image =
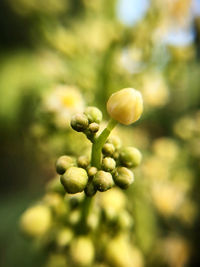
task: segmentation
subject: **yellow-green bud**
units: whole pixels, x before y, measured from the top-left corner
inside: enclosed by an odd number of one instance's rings
[[[56,242],[59,247],[64,247],[68,245],[69,245],[69,244],[71,241],[73,237],[73,233],[71,229],[66,227],[60,230],[59,231],[56,237]]]
[[[118,224],[121,229],[126,229],[130,228],[133,224],[133,220],[131,215],[128,211],[124,210],[123,210],[119,213],[118,220]]]
[[[86,156],[80,156],[79,158],[78,156],[77,162],[78,166],[85,169],[86,168],[87,168],[90,162],[88,157]]]
[[[111,188],[114,184],[114,182],[112,176],[109,172],[106,172],[101,170],[99,171],[98,171],[94,177],[93,182],[95,186],[99,191],[103,192]]]
[[[20,225],[23,232],[28,235],[32,237],[38,237],[46,233],[49,229],[51,225],[51,220],[52,218],[50,209],[44,205],[40,204],[41,205],[36,205],[28,209],[23,213],[21,218],[20,221]]]
[[[70,250],[70,255],[74,264],[78,265],[79,266],[88,266],[92,264],[95,254],[94,247],[92,242],[90,238],[83,236],[81,236],[79,237],[73,241]]]
[[[74,159],[68,156],[64,155],[64,156],[59,157],[56,162],[56,171],[57,173],[62,175],[68,168],[74,165]]]
[[[127,125],[131,124],[139,119],[143,111],[143,101],[142,96],[140,92],[132,88],[125,88],[111,95],[107,103],[107,110],[110,116],[117,121],[125,125]]]
[[[71,122],[71,126],[75,131],[80,132],[81,132],[87,129],[89,124],[88,119],[86,115],[79,113],[81,114],[77,114],[72,117]]]
[[[99,128],[99,124],[98,124],[94,122],[90,124],[89,125],[89,129],[91,133],[95,133],[98,132]]]
[[[115,151],[112,156],[116,161],[119,157],[119,152],[117,151]]]
[[[123,165],[130,168],[135,167],[136,167],[140,164],[142,159],[142,155],[140,151],[136,148],[132,147],[124,147],[120,152],[120,160]]]
[[[117,136],[110,136],[107,141],[107,143],[113,144],[116,149],[119,149],[121,146],[121,139]]]
[[[129,168],[123,167],[118,167],[115,172],[114,177],[115,184],[122,188],[122,189],[126,189],[133,183],[134,179],[134,177],[133,172],[128,169]]]
[[[102,120],[102,113],[98,108],[91,106],[89,107],[87,107],[84,112],[84,113],[87,117],[90,123],[96,122],[94,123],[100,123]]]
[[[92,166],[93,167],[88,168],[88,173],[89,177],[93,177],[97,172],[98,171],[97,168]]]
[[[114,170],[116,166],[116,163],[114,159],[110,157],[105,157],[102,161],[102,167],[104,170],[109,172]]]
[[[74,167],[70,167],[61,177],[61,182],[67,192],[72,194],[80,192],[82,192],[86,186],[88,181],[88,176],[86,171],[82,168]]]
[[[115,148],[113,144],[107,143],[105,144],[104,145],[102,149],[103,154],[107,156],[112,156],[115,151]]]

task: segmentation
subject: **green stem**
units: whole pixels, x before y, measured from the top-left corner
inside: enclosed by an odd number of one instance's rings
[[[110,119],[107,126],[100,135],[94,142],[92,146],[91,164],[93,166],[97,168],[98,169],[100,169],[101,165],[101,155],[103,146],[105,143],[109,135],[115,126],[116,126],[117,122],[116,120]]]
[[[103,146],[105,143],[109,135],[118,122],[110,118],[110,120],[107,126],[103,131],[98,138],[96,138],[92,146],[91,165],[97,168],[98,169],[100,169],[101,165],[101,155]],[[82,225],[78,226],[80,227],[79,232],[83,233],[87,232],[87,224],[86,222],[90,208],[92,201],[92,197],[88,197],[86,196],[83,202],[82,207],[82,211],[80,223]]]

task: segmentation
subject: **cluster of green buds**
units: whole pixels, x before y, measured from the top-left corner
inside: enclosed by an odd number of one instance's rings
[[[123,189],[127,189],[132,184],[134,180],[133,168],[137,167],[141,163],[142,156],[139,150],[134,147],[123,147],[120,139],[116,136],[109,137],[112,130],[118,122],[128,125],[134,122],[140,118],[143,108],[143,103],[141,93],[131,88],[125,88],[111,95],[107,103],[107,110],[111,118],[106,128],[99,134],[100,125],[99,125],[102,120],[102,112],[96,107],[87,107],[83,113],[74,115],[71,120],[71,126],[75,131],[84,133],[88,139],[92,142],[92,150],[91,157],[81,156],[75,159],[67,155],[62,156],[57,159],[56,166],[57,173],[61,175],[60,179],[63,186],[67,193],[74,194],[84,191],[87,197],[91,197],[98,191],[104,192],[111,188],[115,185]]]
[[[136,121],[140,117],[142,110],[142,98],[140,93],[134,89],[128,88],[111,95],[107,104],[107,109],[111,119],[105,129],[99,134],[99,125],[102,120],[102,114],[100,110],[95,107],[87,107],[83,114],[78,114],[73,117],[71,121],[71,125],[74,130],[85,134],[92,144],[91,157],[83,156],[76,158],[68,155],[64,155],[58,158],[56,162],[56,170],[58,175],[48,183],[44,197],[37,203],[25,211],[21,217],[20,224],[21,229],[24,234],[32,238],[43,250],[47,252],[46,267],[67,266],[85,267],[94,266],[94,267],[105,266],[125,267],[130,266],[143,266],[140,253],[133,243],[132,229],[134,225],[133,217],[126,196],[121,189],[126,189],[133,183],[134,179],[133,169],[139,165],[142,157],[140,151],[133,147],[123,147],[119,136],[109,136],[112,130],[116,125],[118,121],[126,125]],[[104,192],[98,194],[94,197],[92,197],[97,191]],[[107,190],[114,187],[112,190]]]

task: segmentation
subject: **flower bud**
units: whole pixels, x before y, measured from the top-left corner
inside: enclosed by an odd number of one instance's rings
[[[83,130],[87,129],[88,125],[89,125],[87,116],[86,116],[83,114],[76,114],[72,117],[71,122],[71,126],[75,131],[80,132],[85,131]]]
[[[142,155],[140,151],[136,148],[132,147],[124,147],[120,152],[120,160],[123,165],[129,168],[136,167],[140,164],[142,159]]]
[[[103,192],[111,188],[114,184],[114,182],[112,176],[109,172],[106,172],[101,170],[99,171],[98,171],[94,177],[93,182],[95,186],[99,191]]]
[[[79,237],[73,241],[70,250],[70,255],[75,265],[82,266],[89,266],[91,265],[94,258],[95,250],[94,252],[94,247],[91,240],[87,237],[83,236],[81,236]]]
[[[100,123],[102,120],[102,113],[98,108],[91,106],[89,107],[87,107],[84,112],[84,113],[87,117],[90,123],[96,122],[94,123]]]
[[[78,157],[77,163],[79,167],[84,168],[84,169],[88,167],[86,166],[88,166],[90,162],[88,157],[86,156],[82,156]]]
[[[97,168],[92,166],[93,167],[88,168],[88,173],[89,177],[93,177],[97,172],[98,171]]]
[[[73,158],[64,155],[64,156],[59,157],[56,162],[56,171],[57,173],[62,175],[68,168],[74,165],[74,161]]]
[[[117,121],[125,125],[127,125],[131,124],[139,119],[142,113],[143,109],[143,101],[142,96],[140,92],[132,88],[125,88],[111,95],[107,103],[107,110],[110,116]]]
[[[132,184],[134,180],[134,176],[132,172],[128,169],[124,167],[118,167],[115,172],[114,177],[115,184],[122,188],[122,189],[126,189]]]
[[[59,231],[56,237],[56,242],[59,247],[64,247],[70,244],[71,241],[73,237],[73,233],[71,229],[66,227],[64,228],[59,230]]]
[[[98,124],[94,122],[90,124],[89,125],[89,129],[91,133],[95,133],[98,132],[99,128],[99,124]]]
[[[115,148],[113,144],[107,143],[105,144],[104,145],[102,149],[103,154],[107,156],[112,156],[115,150]]]
[[[116,163],[114,159],[110,157],[105,157],[102,161],[102,167],[104,170],[109,172],[114,170],[116,166]]]
[[[34,237],[39,237],[47,232],[51,225],[51,213],[49,208],[44,205],[36,205],[28,209],[23,213],[21,218],[20,221],[20,225],[23,232],[29,236]]]
[[[74,167],[70,167],[61,177],[61,182],[67,192],[72,194],[80,192],[82,192],[86,186],[88,181],[88,176],[86,171],[82,168]]]
[[[116,149],[119,149],[121,146],[121,140],[118,136],[114,135],[115,136],[110,136],[107,141],[107,143],[113,144]]]

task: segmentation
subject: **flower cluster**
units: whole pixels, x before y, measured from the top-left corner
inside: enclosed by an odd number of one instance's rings
[[[75,194],[84,190],[86,195],[90,197],[94,195],[98,191],[104,192],[116,185],[123,189],[127,189],[134,181],[134,176],[132,169],[138,166],[141,162],[142,156],[139,150],[134,147],[122,147],[121,140],[117,137],[113,137],[107,138],[112,129],[116,124],[117,122],[112,119],[108,125],[102,133],[98,135],[99,125],[102,119],[102,113],[97,107],[87,107],[83,113],[79,113],[74,115],[71,120],[71,126],[75,131],[84,133],[93,144],[91,159],[86,156],[81,156],[75,159],[67,155],[64,155],[58,158],[56,164],[56,172],[61,175],[61,182],[67,193]],[[112,118],[117,119],[124,124],[129,124],[137,120],[140,116],[143,108],[141,94],[134,89],[126,88],[110,96],[107,105],[108,111]]]
[[[120,189],[126,189],[134,182],[134,175],[132,170],[140,164],[142,157],[141,153],[137,148],[129,146],[123,147],[120,139],[116,136],[109,136],[118,121],[127,125],[139,119],[143,106],[141,94],[134,89],[126,88],[112,95],[109,99],[107,105],[108,112],[111,118],[106,128],[99,134],[100,123],[102,120],[102,113],[97,107],[87,107],[83,113],[79,113],[74,115],[71,120],[71,126],[75,131],[84,133],[92,144],[91,158],[83,155],[76,158],[68,155],[64,155],[58,158],[56,162],[56,170],[59,175],[47,184],[47,192],[41,201],[37,204],[25,211],[21,218],[20,225],[23,232],[40,243],[43,248],[48,248],[49,253],[46,260],[46,267],[54,266],[75,266],[79,267],[90,266],[102,266],[104,263],[114,267],[143,267],[143,259],[139,250],[135,247],[132,234],[133,220],[131,212],[126,197]],[[115,186],[112,190],[108,190]],[[105,192],[102,194],[97,192]]]

